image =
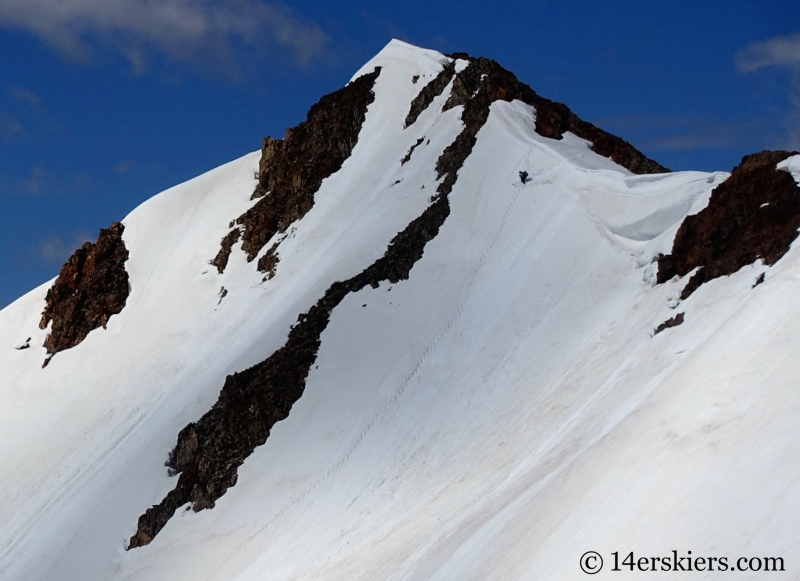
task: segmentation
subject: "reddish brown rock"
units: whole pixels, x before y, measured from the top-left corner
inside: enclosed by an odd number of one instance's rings
[[[228,233],[222,240],[220,249],[216,257],[211,262],[212,265],[216,267],[219,273],[224,272],[229,260],[233,245],[238,242],[241,236],[241,231],[239,228],[235,228]]]
[[[46,305],[40,324],[42,329],[52,322],[51,331],[44,344],[49,355],[77,346],[93,330],[106,325],[110,317],[122,311],[129,294],[128,276],[124,264],[128,258],[128,252],[121,238],[124,228],[121,223],[115,222],[107,229],[101,229],[96,243],[87,242],[73,254],[63,266],[57,279],[46,295]]]
[[[377,67],[374,72],[360,77],[343,88],[324,97],[310,109],[306,121],[286,131],[284,139],[278,140],[268,137],[263,140],[258,184],[252,198],[261,198],[254,206],[235,221],[237,227],[223,238],[220,251],[212,262],[221,273],[226,266],[232,245],[241,237],[242,248],[251,262],[276,233],[285,231],[294,222],[300,219],[313,207],[315,194],[323,180],[339,170],[356,145],[368,105],[374,101],[373,86],[381,70]],[[274,271],[276,261],[265,256],[259,261],[258,268],[263,272]]]
[[[677,275],[682,277],[698,268],[681,293],[681,299],[685,299],[704,283],[715,278],[731,274],[761,258],[766,265],[773,265],[788,251],[800,228],[800,188],[790,173],[776,169],[778,163],[797,153],[781,151],[764,151],[744,157],[728,179],[713,190],[707,207],[696,215],[688,216],[677,231],[671,254],[659,257],[657,283],[663,283]]]

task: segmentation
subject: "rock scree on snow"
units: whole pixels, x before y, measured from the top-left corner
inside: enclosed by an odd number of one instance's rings
[[[660,285],[676,276],[682,277],[698,268],[681,292],[680,299],[686,299],[704,283],[716,278],[732,274],[761,258],[766,265],[773,265],[788,251],[800,228],[800,188],[789,172],[777,169],[776,165],[798,152],[763,151],[744,157],[728,178],[713,190],[707,207],[697,214],[686,217],[676,234],[671,254],[659,257],[657,281]]]
[[[46,338],[44,345],[50,357],[59,352],[74,347],[84,340],[90,332],[100,327],[105,327],[110,317],[122,311],[129,295],[129,277],[124,265],[128,258],[128,252],[122,239],[124,224],[115,221],[108,229],[101,229],[96,243],[87,242],[72,255],[62,267],[58,277],[46,295],[46,304],[39,327],[44,330],[52,321],[51,333]]]
[[[369,106],[374,100],[373,86],[380,73],[380,68],[376,68],[373,72],[362,76],[340,89],[323,97],[310,109],[306,120],[295,127],[287,130],[283,140],[266,137],[262,143],[262,155],[259,166],[258,181],[253,198],[260,198],[256,204],[236,220],[234,229],[223,238],[219,252],[211,262],[221,274],[226,268],[233,245],[240,240],[248,261],[252,261],[276,233],[285,232],[292,223],[302,218],[314,206],[314,196],[323,180],[339,170],[355,146]],[[273,246],[258,262],[258,271],[274,275],[277,246]]]

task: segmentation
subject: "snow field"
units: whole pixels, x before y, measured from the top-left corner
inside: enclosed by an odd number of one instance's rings
[[[132,293],[123,312],[42,370],[44,333],[37,328],[47,284],[1,311],[0,386],[0,579],[35,581],[335,579],[448,581],[582,578],[577,559],[588,550],[660,556],[674,549],[708,556],[785,556],[790,564],[800,500],[797,368],[800,255],[795,247],[771,269],[757,264],[705,285],[674,309],[683,281],[653,286],[653,256],[668,251],[683,216],[700,211],[725,173],[635,176],[589,150],[586,142],[570,135],[556,142],[533,132],[534,110],[520,103],[496,102],[450,196],[451,214],[405,282],[351,294],[334,310],[302,399],[239,470],[238,482],[207,512],[180,511],[148,547],[123,551],[141,513],[175,485],[162,465],[181,428],[212,406],[227,374],[254,365],[283,344],[291,324],[335,281],[354,276],[382,254],[392,237],[423,211],[436,188],[435,160],[460,131],[459,108],[440,114],[449,88],[407,129],[402,129],[409,102],[447,61],[444,56],[394,41],[359,72],[383,66],[357,147],[340,171],[324,181],[312,209],[281,241],[276,277],[266,283],[236,245],[224,275],[208,265],[231,221],[250,206],[257,152],[154,197],[125,219]],[[650,338],[656,325],[685,310],[686,323]],[[422,135],[427,139],[402,168],[399,160]],[[783,163],[799,178],[799,155]],[[17,351],[11,347],[30,336],[32,349]],[[528,170],[532,181],[521,187],[516,173]],[[755,277],[766,271],[766,282],[751,290]],[[222,285],[230,294],[218,304]]]

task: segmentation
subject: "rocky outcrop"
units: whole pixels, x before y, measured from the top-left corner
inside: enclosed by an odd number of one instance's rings
[[[241,237],[243,250],[250,262],[276,233],[285,231],[294,222],[300,219],[313,207],[315,194],[323,180],[339,170],[356,145],[368,105],[374,101],[373,85],[381,70],[377,67],[374,72],[360,77],[341,89],[324,97],[310,109],[306,121],[286,132],[284,139],[278,140],[268,137],[263,140],[257,187],[252,198],[261,198],[255,205],[235,221],[235,228],[223,238],[220,251],[212,262],[221,273],[226,267],[231,247]],[[273,268],[272,259],[265,256],[258,262],[258,269],[264,273]]]
[[[671,318],[665,321],[656,327],[653,332],[652,336],[656,335],[667,329],[675,327],[680,325],[684,323],[685,319],[685,313],[679,313]]]
[[[241,232],[240,228],[235,228],[228,233],[222,240],[220,249],[215,258],[211,260],[211,264],[216,267],[219,273],[223,273],[227,266],[232,250],[233,245],[241,239]]]
[[[663,283],[677,276],[683,277],[695,269],[699,269],[691,278],[681,293],[681,299],[686,299],[702,284],[715,278],[732,274],[744,266],[761,259],[767,265],[773,265],[788,251],[792,242],[797,238],[800,225],[800,189],[790,173],[776,169],[776,164],[797,153],[781,151],[765,151],[744,157],[728,179],[713,190],[707,207],[696,215],[688,216],[681,225],[674,240],[672,251],[669,255],[659,257],[657,283]]]
[[[217,402],[202,418],[182,429],[167,464],[172,474],[179,474],[178,483],[162,502],[146,511],[139,519],[136,533],[130,538],[129,549],[149,544],[180,506],[190,502],[194,511],[212,508],[227,489],[236,484],[238,468],[256,447],[265,443],[274,424],[288,416],[292,406],[302,395],[310,368],[316,359],[322,333],[328,324],[331,313],[349,293],[358,291],[369,285],[376,289],[382,281],[395,283],[409,278],[412,267],[422,257],[427,243],[436,237],[450,213],[449,196],[456,181],[458,172],[471,152],[479,130],[489,116],[488,102],[482,98],[466,103],[462,117],[465,126],[460,135],[445,150],[437,162],[436,169],[440,180],[436,194],[427,209],[392,240],[383,256],[363,271],[349,279],[334,283],[311,309],[299,316],[284,345],[264,361],[244,371],[227,377]]]
[[[124,265],[128,258],[128,252],[121,237],[125,227],[116,221],[107,229],[101,229],[96,243],[87,242],[73,254],[63,266],[57,279],[46,295],[46,305],[39,327],[44,329],[52,322],[51,332],[46,339],[44,345],[51,356],[56,353],[75,346],[85,339],[90,332],[100,327],[105,327],[111,316],[121,312],[129,295],[128,275]]]
[[[271,246],[265,254],[259,261],[259,270],[265,273],[264,280],[270,280],[275,276],[277,264],[279,263],[279,257],[277,252],[280,242],[277,242]]]
[[[476,96],[489,103],[499,100],[508,101],[519,100],[535,108],[536,112],[536,132],[545,137],[559,139],[568,131],[579,137],[592,142],[592,150],[600,155],[607,157],[636,174],[661,173],[670,171],[644,155],[627,142],[598,128],[592,124],[580,119],[566,105],[540,97],[529,86],[522,83],[509,71],[500,66],[497,62],[484,58],[463,57],[471,63],[464,70],[455,76],[450,96],[444,107],[445,110],[473,101]]]

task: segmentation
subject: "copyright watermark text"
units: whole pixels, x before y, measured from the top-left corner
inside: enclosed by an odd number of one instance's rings
[[[744,572],[780,572],[785,571],[785,563],[783,557],[743,557],[737,558],[697,556],[690,551],[683,553],[673,550],[670,554],[659,556],[636,556],[633,551],[627,553],[613,552],[608,554],[605,561],[602,555],[594,551],[589,551],[583,554],[580,559],[581,570],[586,574],[593,575],[601,571],[605,564],[608,571],[619,572],[677,571],[692,572],[737,571]]]

